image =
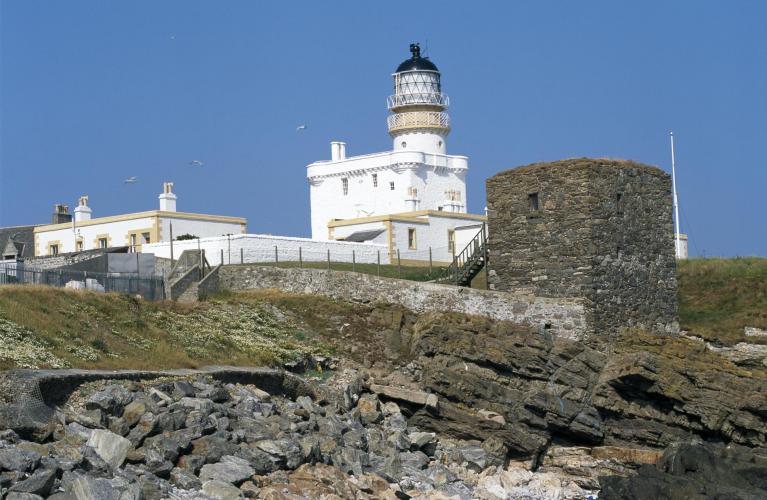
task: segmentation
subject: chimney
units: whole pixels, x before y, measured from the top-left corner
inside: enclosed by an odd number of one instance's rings
[[[331,144],[331,160],[334,161],[342,160],[346,158],[346,149],[345,151],[346,142],[334,141]]]
[[[72,221],[72,216],[69,212],[69,209],[67,205],[59,204],[55,204],[54,208],[54,212],[52,216],[51,223],[54,224],[64,223],[68,223]]]
[[[92,210],[87,205],[89,197],[86,195],[79,197],[78,206],[75,208],[74,213],[75,222],[86,221],[91,219]]]
[[[177,196],[172,192],[173,184],[172,182],[163,182],[163,193],[159,195],[160,205],[160,210],[170,212],[176,212],[176,204]]]

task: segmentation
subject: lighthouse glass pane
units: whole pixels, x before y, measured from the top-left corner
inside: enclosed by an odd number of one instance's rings
[[[403,104],[416,103],[439,103],[441,89],[439,73],[430,72],[412,71],[399,74],[395,81],[395,94],[399,97],[399,102]]]

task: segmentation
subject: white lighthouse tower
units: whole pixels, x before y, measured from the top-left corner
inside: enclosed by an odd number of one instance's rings
[[[468,167],[468,157],[447,154],[446,138],[451,129],[447,111],[449,100],[442,92],[441,75],[436,65],[427,57],[422,56],[418,43],[410,44],[410,57],[401,63],[393,74],[394,92],[388,99],[388,131],[393,141],[393,149],[389,151],[347,158],[346,142],[331,141],[331,160],[317,161],[307,166],[307,176],[310,186],[312,239],[357,239],[370,237],[375,231],[363,234],[353,234],[369,223],[396,222],[393,218],[418,217],[423,219],[418,228],[411,228],[410,235],[428,233],[429,217],[444,217],[453,213],[453,222],[444,221],[439,232],[441,241],[462,219],[477,222],[479,216],[467,216],[466,211],[466,174]],[[439,246],[452,247],[453,243],[442,242]],[[409,247],[416,247],[411,237]]]
[[[418,43],[409,45],[412,57],[401,63],[394,74],[394,94],[388,98],[388,108],[394,113],[388,117],[388,130],[393,139],[393,151],[405,150],[444,154],[446,153],[445,139],[450,130],[449,115],[445,112],[449,104],[449,97],[441,92],[440,73],[436,65],[427,58],[421,57]]]

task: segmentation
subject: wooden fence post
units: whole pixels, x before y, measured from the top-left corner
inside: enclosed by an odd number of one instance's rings
[[[299,246],[299,267],[302,268],[303,268],[302,252],[302,248],[303,247]]]
[[[398,277],[402,278],[401,277],[401,266],[400,251],[401,250],[397,249],[397,257],[398,273]]]

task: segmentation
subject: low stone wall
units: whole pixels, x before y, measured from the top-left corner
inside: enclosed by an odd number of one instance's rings
[[[384,302],[398,304],[419,313],[434,311],[452,311],[545,328],[553,335],[573,339],[582,339],[589,330],[589,323],[582,303],[577,299],[556,299],[540,298],[527,295],[471,289],[467,288],[378,277],[359,273],[323,270],[267,267],[246,264],[221,267],[218,279],[220,288],[231,290],[266,289],[279,289],[287,292],[319,295],[332,298],[364,303]]]

